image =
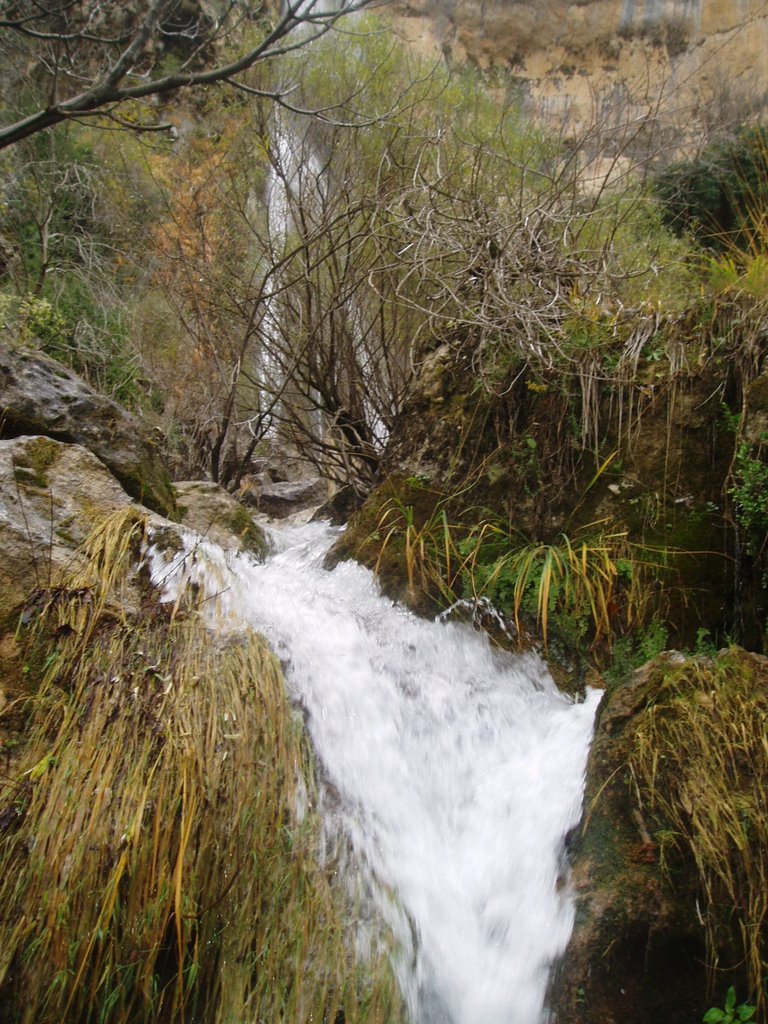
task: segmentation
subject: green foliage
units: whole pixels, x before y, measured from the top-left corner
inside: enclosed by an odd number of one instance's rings
[[[748,249],[753,245],[755,234],[763,230],[759,220],[760,213],[768,203],[768,129],[762,126],[744,127],[733,137],[719,140],[711,144],[695,159],[674,163],[657,177],[655,188],[661,200],[666,221],[678,232],[691,231],[706,245],[721,250],[732,247]]]
[[[587,322],[598,327],[596,340],[606,342],[605,331],[613,327],[614,346],[616,342],[616,312],[604,299],[620,299],[621,305],[647,310],[658,309],[671,313],[687,308],[698,284],[699,274],[694,262],[689,242],[674,235],[665,221],[660,202],[647,186],[630,181],[617,190],[609,191],[585,215],[572,217],[570,226],[581,259],[591,260],[600,254],[613,286],[600,298],[607,280],[574,301],[574,312],[580,312],[584,304]],[[627,328],[625,323],[618,340],[626,340]]]
[[[709,629],[701,627],[697,630],[693,653],[694,656],[714,657],[718,650],[718,646]]]
[[[514,79],[497,69],[489,88],[489,75],[471,67],[448,69],[444,63],[421,58],[396,38],[387,19],[378,14],[360,18],[354,34],[333,36],[296,59],[296,76],[301,80],[301,89],[315,106],[337,106],[347,120],[364,122],[355,139],[359,155],[358,173],[372,174],[372,180],[386,186],[393,170],[418,163],[426,179],[439,164],[444,186],[453,187],[459,182],[481,186],[489,201],[519,183],[522,167],[539,168],[554,159],[559,149],[553,138],[532,124],[531,119],[525,115]],[[482,149],[482,172],[477,158]]]
[[[12,270],[20,289],[39,292],[47,274],[57,268],[70,267],[81,261],[84,246],[95,233],[99,234],[104,226],[99,224],[99,191],[106,184],[104,171],[85,132],[66,126],[33,138],[22,147],[5,182],[4,197],[6,209],[4,229],[18,252],[18,265]]]
[[[664,651],[668,645],[668,631],[666,626],[661,620],[654,618],[648,623],[631,630],[628,634],[615,640],[612,648],[610,661],[604,672],[604,676],[609,686],[617,685],[627,678],[631,673]]]
[[[501,610],[513,616],[519,633],[522,614],[534,618],[547,645],[550,620],[578,640],[590,636],[594,647],[611,646],[615,636],[640,625],[646,616],[654,581],[663,568],[662,563],[649,561],[641,549],[628,543],[625,532],[611,532],[599,528],[594,532],[589,528],[573,537],[563,533],[552,543],[527,543],[496,524],[485,523],[471,531],[460,547],[465,557],[463,567],[465,594],[474,598],[487,597]]]
[[[447,508],[448,500],[443,497],[434,502],[428,515],[423,519],[415,514],[414,505],[406,503],[398,497],[392,497],[383,508],[373,537],[379,544],[379,552],[374,571],[379,572],[384,557],[388,550],[395,548],[402,552],[407,581],[408,596],[413,601],[419,593],[437,595],[444,604],[451,604],[457,597],[453,588],[461,559],[454,532],[448,520]],[[418,478],[409,478],[406,485],[418,492],[425,491],[424,482]]]
[[[13,153],[4,190],[5,209],[4,236],[15,254],[4,266],[5,324],[11,343],[38,344],[46,353],[72,367],[98,389],[130,405],[140,404],[143,389],[136,353],[130,341],[125,297],[136,284],[135,270],[125,271],[129,261],[134,267],[146,265],[146,219],[150,213],[146,189],[134,171],[127,169],[112,139],[73,124],[34,137]],[[130,258],[140,244],[143,258]]]
[[[53,306],[49,299],[27,295],[19,302],[17,310],[19,340],[26,345],[33,341],[38,341],[43,349],[52,355],[56,355],[57,350],[62,346],[67,335],[71,333],[71,326],[65,316]]]
[[[756,1013],[756,1007],[746,1003],[736,1005],[736,989],[732,986],[727,991],[723,1010],[714,1006],[706,1012],[703,1018],[703,1024],[736,1024],[752,1020]]]
[[[746,441],[742,441],[737,448],[733,468],[733,476],[734,482],[729,491],[734,503],[737,520],[743,532],[746,552],[754,557],[759,556],[763,551],[768,533],[768,464],[763,459],[759,450]]]
[[[704,263],[709,286],[717,295],[744,295],[758,300],[768,298],[768,256],[762,253],[743,252],[736,250],[729,253],[708,257]]]
[[[562,533],[553,543],[528,542],[493,517],[478,517],[479,510],[465,510],[464,522],[449,519],[449,509],[457,505],[456,495],[439,497],[426,516],[416,517],[414,506],[394,497],[384,507],[374,535],[380,546],[375,571],[379,570],[386,552],[395,545],[402,554],[411,598],[422,590],[448,606],[461,598],[490,601],[500,612],[513,618],[519,638],[525,636],[524,619],[535,622],[547,646],[551,624],[577,644],[589,638],[594,646],[610,645],[615,633],[621,633],[643,622],[654,582],[663,569],[662,563],[649,561],[642,550],[628,543],[625,532],[588,531],[572,537]]]
[[[48,355],[69,366],[82,376],[97,390],[131,407],[137,407],[142,402],[142,385],[137,357],[130,343],[124,317],[120,309],[100,310],[80,277],[72,274],[61,281],[57,297],[27,295],[19,297],[8,295],[2,297],[5,332],[11,344],[37,346]]]
[[[725,430],[736,435],[739,429],[741,417],[739,412],[734,412],[724,401],[721,405],[721,411],[722,419]]]

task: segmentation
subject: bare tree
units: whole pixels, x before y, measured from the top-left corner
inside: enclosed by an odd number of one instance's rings
[[[0,0],[0,56],[6,68],[7,92],[23,100],[18,107],[11,106],[0,129],[0,150],[63,121],[99,117],[118,125],[144,130],[170,130],[172,125],[133,116],[126,118],[120,108],[131,101],[151,100],[186,89],[223,83],[290,107],[291,84],[272,89],[247,81],[246,72],[302,48],[332,30],[340,19],[366,6],[371,0],[354,0],[339,7],[321,0],[289,0],[273,18],[270,4],[240,0],[224,0],[218,5],[205,5],[197,0],[144,0],[132,5],[114,5],[101,0]],[[171,51],[178,59],[179,67],[167,74],[163,59]],[[20,110],[31,103],[36,109],[20,117]]]
[[[411,374],[410,345],[417,328],[409,311],[393,301],[395,277],[386,288],[371,286],[373,248],[370,227],[383,194],[391,201],[394,182],[381,194],[374,176],[360,176],[360,145],[367,133],[328,125],[320,132],[308,124],[276,127],[265,107],[249,129],[239,125],[236,142],[225,148],[220,141],[210,157],[183,170],[184,188],[168,199],[166,215],[153,235],[160,250],[156,279],[182,333],[187,356],[168,385],[178,422],[183,422],[205,471],[227,487],[236,485],[261,441],[279,438],[327,478],[366,487],[373,482],[384,446],[402,406]],[[255,195],[252,180],[258,143],[270,129],[270,144],[260,149],[268,179],[263,196]],[[242,175],[237,167],[249,161],[250,175]]]
[[[276,399],[272,416],[280,432],[326,477],[365,488],[374,481],[385,444],[399,414],[411,376],[410,348],[415,329],[410,312],[394,301],[394,288],[373,289],[370,278],[375,268],[370,226],[383,197],[375,181],[363,181],[355,171],[362,165],[356,138],[337,130],[323,132],[322,140],[291,132],[292,151],[278,147],[271,153],[273,184],[283,199],[278,223],[271,225],[270,246],[285,255],[261,324],[261,371],[258,388]]]

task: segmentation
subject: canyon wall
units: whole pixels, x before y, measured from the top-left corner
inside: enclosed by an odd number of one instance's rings
[[[763,0],[481,0],[396,0],[399,24],[406,38],[452,63],[470,62],[483,67],[503,67],[511,71],[538,113],[576,131],[588,124],[622,124],[660,113],[667,121],[699,131],[742,121],[763,107],[768,87],[768,7]]]

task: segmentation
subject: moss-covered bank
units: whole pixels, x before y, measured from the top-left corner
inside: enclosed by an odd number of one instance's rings
[[[510,554],[534,548],[609,550],[613,579],[598,617],[575,610],[554,586],[545,601],[550,636],[606,665],[613,638],[638,639],[650,623],[661,623],[670,645],[693,648],[700,637],[735,638],[754,650],[763,648],[766,603],[763,557],[768,521],[751,483],[762,472],[768,410],[764,375],[760,373],[765,345],[762,307],[738,299],[712,306],[696,302],[685,314],[665,317],[637,313],[635,325],[583,357],[583,364],[513,360],[493,386],[473,376],[477,355],[471,335],[451,340],[428,354],[399,431],[393,436],[385,460],[387,478],[353,519],[331,558],[354,557],[379,568],[384,588],[422,607],[444,605],[456,597],[489,597],[507,615],[526,613],[525,633],[542,638],[539,580],[544,574],[541,564],[516,597],[517,578],[508,573]],[[631,361],[628,366],[628,340],[642,330]],[[423,562],[414,585],[414,563]]]
[[[23,616],[3,721],[5,765],[0,793],[0,1017],[9,1024],[166,1021],[400,1021],[399,1000],[385,963],[363,961],[353,953],[346,896],[337,884],[332,857],[321,864],[319,826],[314,808],[312,759],[301,721],[288,704],[278,663],[256,635],[225,642],[211,637],[193,611],[171,615],[148,587],[138,612],[125,614],[120,592],[146,526],[143,513],[132,507],[112,517],[91,540],[89,570],[66,585],[34,592]]]
[[[734,647],[713,657],[688,658],[665,653],[603,699],[589,765],[584,820],[570,843],[578,917],[569,948],[554,980],[550,997],[558,1021],[574,1024],[616,1021],[643,1024],[652,1019],[694,1024],[712,1004],[722,1006],[728,986],[734,985],[741,1001],[757,1004],[760,1016],[765,1012],[768,841],[764,805],[768,776],[765,724],[768,713],[768,659]]]

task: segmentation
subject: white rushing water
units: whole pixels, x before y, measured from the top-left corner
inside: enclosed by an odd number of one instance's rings
[[[598,693],[576,705],[559,693],[538,657],[501,655],[467,625],[424,621],[381,596],[370,572],[349,562],[328,573],[320,564],[334,531],[319,523],[277,534],[275,554],[261,566],[203,543],[192,555],[169,564],[157,553],[152,554],[153,575],[172,599],[185,578],[201,584],[208,593],[219,593],[219,607],[225,621],[250,625],[265,634],[283,660],[294,696],[305,707],[309,731],[333,800],[327,802],[379,889],[381,908],[407,950],[397,968],[414,1024],[539,1024],[545,1013],[543,1005],[549,965],[567,943],[574,913],[563,882],[563,837],[579,818],[585,764]]]

